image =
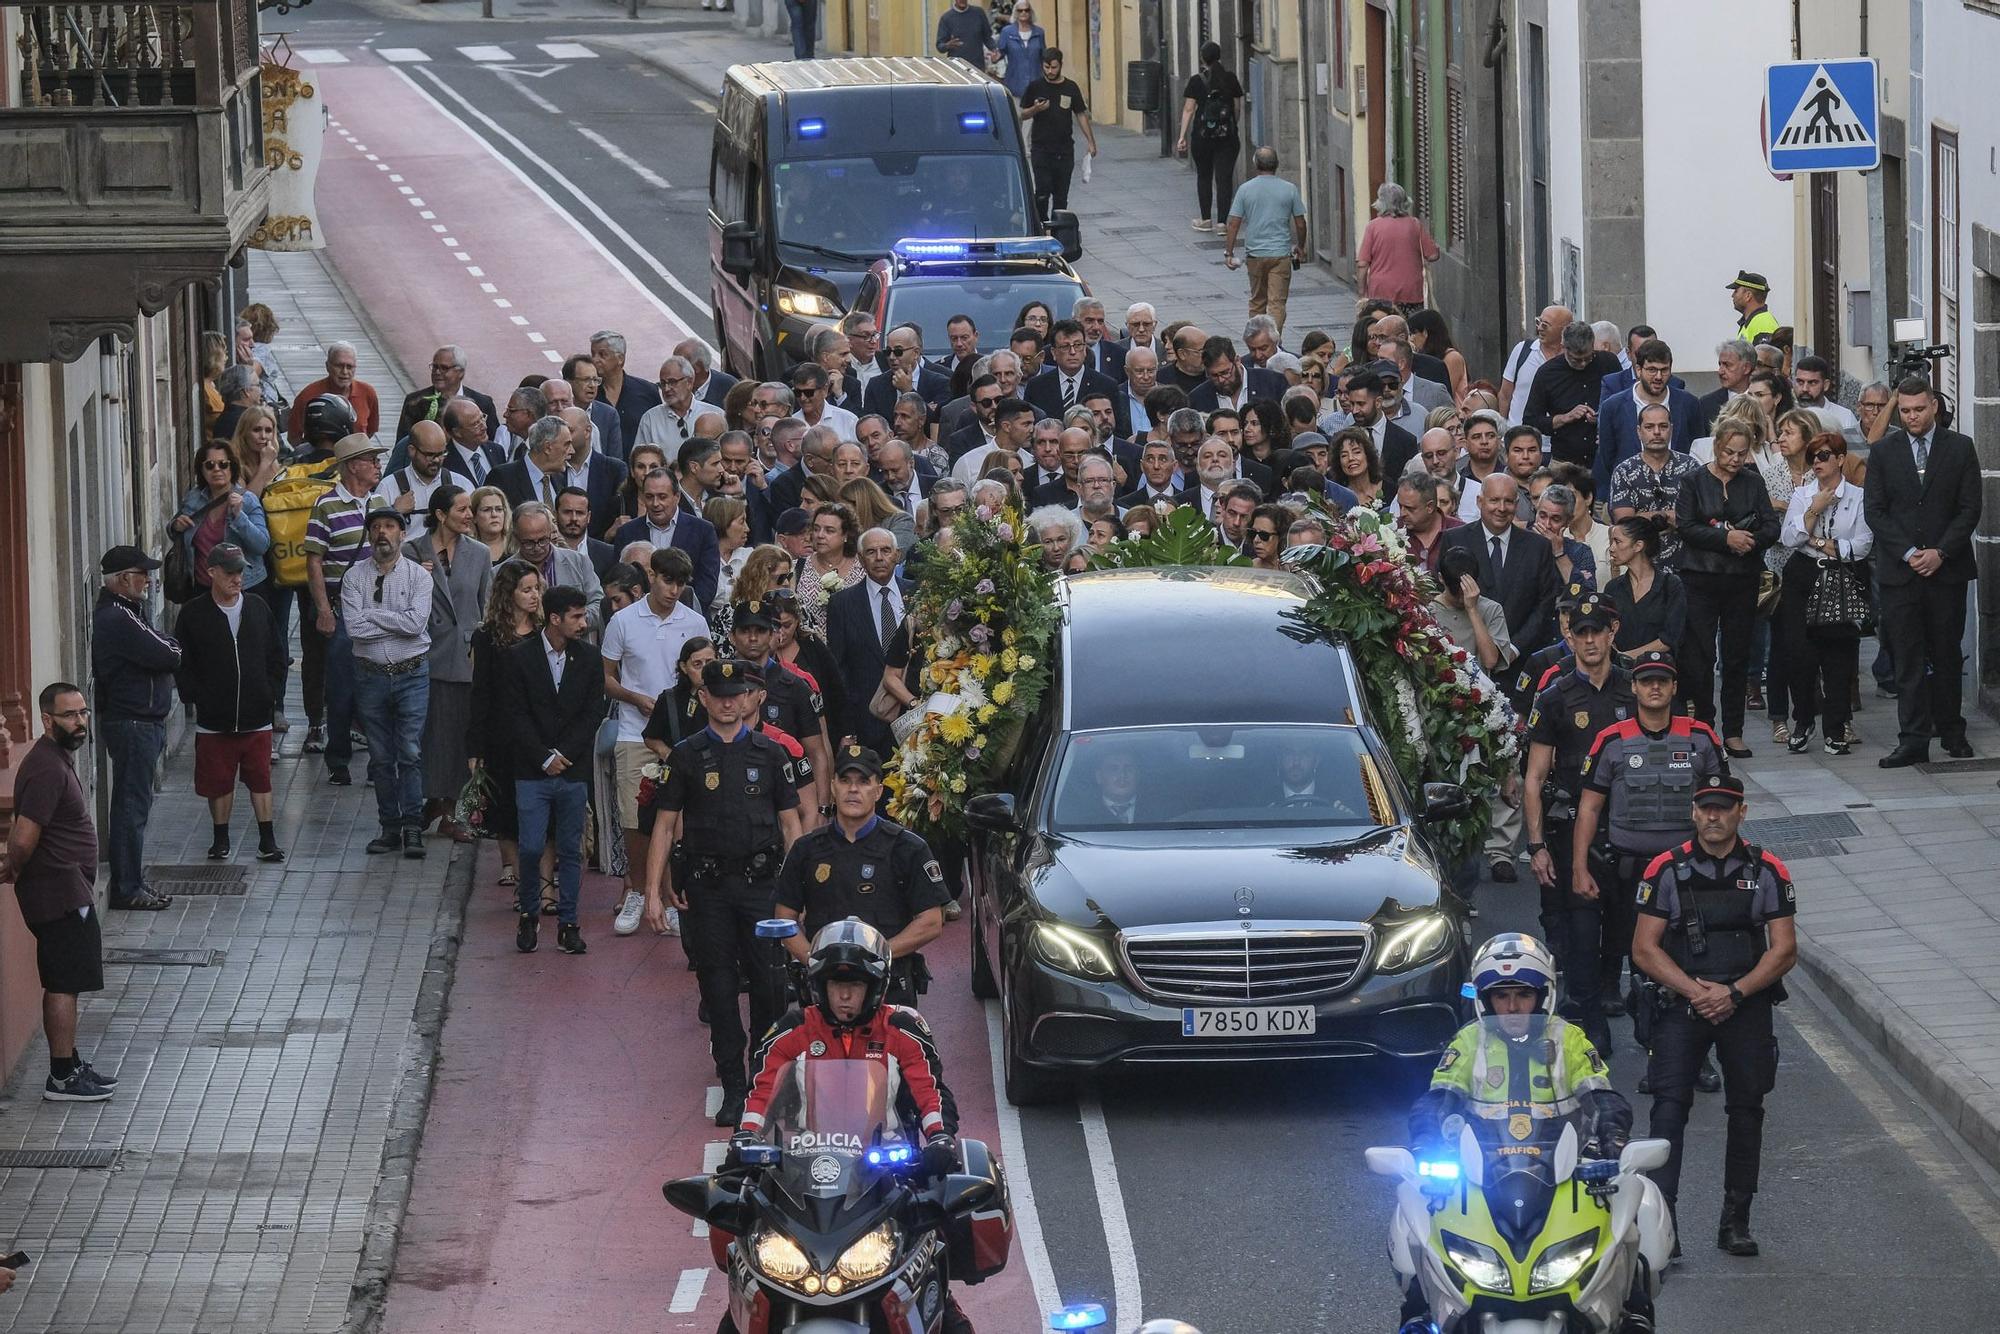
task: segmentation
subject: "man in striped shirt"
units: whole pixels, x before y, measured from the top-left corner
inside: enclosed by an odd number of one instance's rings
[[[301,630],[319,635],[326,643],[325,690],[327,730],[322,738],[309,732],[306,749],[324,748],[329,782],[343,786],[350,785],[355,671],[351,645],[339,611],[342,579],[351,568],[366,558],[365,524],[367,511],[388,506],[387,500],[374,493],[381,480],[381,449],[371,437],[357,432],[336,442],[333,455],[340,480],[317,501],[308,520],[304,544],[310,593],[317,615]]]

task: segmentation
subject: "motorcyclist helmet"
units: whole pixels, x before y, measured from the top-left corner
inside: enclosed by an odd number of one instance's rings
[[[349,400],[341,396],[329,393],[320,395],[306,405],[302,418],[303,433],[308,443],[317,443],[323,440],[337,440],[358,431],[356,414]]]
[[[889,984],[891,954],[887,938],[876,928],[851,916],[823,927],[813,939],[806,970],[810,997],[835,1026],[860,1026],[867,1024],[881,1006]],[[866,987],[861,1008],[853,1019],[844,1021],[836,1017],[829,999],[827,985],[835,981],[860,982]]]
[[[1174,1319],[1160,1319],[1147,1322],[1138,1328],[1137,1334],[1202,1334],[1197,1328],[1185,1322]]]
[[[1541,941],[1526,933],[1503,933],[1492,938],[1475,953],[1469,972],[1476,1016],[1484,1018],[1496,1013],[1487,995],[1493,989],[1505,986],[1526,987],[1537,992],[1536,1011],[1551,1016],[1555,1010],[1556,965],[1551,953]]]

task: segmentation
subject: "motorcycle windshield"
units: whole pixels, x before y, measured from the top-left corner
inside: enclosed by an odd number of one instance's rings
[[[914,1154],[918,1151],[896,1114],[891,1066],[860,1060],[797,1058],[781,1072],[765,1118],[771,1143],[783,1153],[776,1179],[797,1200],[853,1201],[896,1162],[897,1152]],[[868,1161],[872,1151],[879,1161]]]
[[[1565,1128],[1576,1124],[1579,1140],[1584,1136],[1577,1099],[1571,1091],[1578,1072],[1567,1069],[1559,1021],[1540,1014],[1488,1016],[1480,1019],[1473,1048],[1459,1057],[1467,1063],[1468,1119],[1484,1152],[1484,1173],[1489,1191],[1509,1176],[1522,1172],[1549,1186],[1555,1183],[1555,1150]]]

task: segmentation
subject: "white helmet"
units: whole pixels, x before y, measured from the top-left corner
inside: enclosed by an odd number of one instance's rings
[[[1469,982],[1473,995],[1476,1015],[1483,1018],[1493,1013],[1486,998],[1489,990],[1504,985],[1528,987],[1539,992],[1537,1010],[1544,1014],[1554,1014],[1557,968],[1553,955],[1541,941],[1526,933],[1503,933],[1492,938],[1477,951],[1472,961]]]
[[[1185,1322],[1173,1319],[1160,1319],[1147,1322],[1140,1327],[1136,1334],[1201,1334],[1197,1328]]]

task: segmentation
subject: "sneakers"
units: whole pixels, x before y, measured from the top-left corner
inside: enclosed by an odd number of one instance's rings
[[[125,911],[162,911],[172,904],[172,896],[158,894],[149,889],[142,889],[138,893],[128,896],[114,896],[109,901],[109,908]]]
[[[113,1095],[113,1089],[100,1081],[86,1065],[80,1064],[67,1078],[59,1079],[51,1073],[46,1079],[43,1094],[44,1101],[61,1102],[100,1102],[109,1100]]]
[[[315,725],[309,725],[302,749],[303,753],[312,754],[323,753],[326,745],[326,734],[323,726]]]
[[[565,954],[581,955],[587,952],[586,944],[581,936],[578,925],[571,923],[560,925],[558,931],[558,949]]]
[[[329,766],[327,780],[331,785],[342,786],[352,786],[352,777],[349,768],[342,766]]]
[[[614,916],[614,931],[617,936],[628,936],[635,933],[643,916],[645,899],[643,895],[637,892],[628,890],[623,897],[621,904]]]
[[[536,914],[528,913],[519,915],[519,923],[517,931],[517,949],[523,953],[534,953],[538,944],[539,918]]]
[[[1191,227],[1198,232],[1211,232],[1215,229],[1209,219],[1205,217],[1192,220]]]
[[[680,910],[671,906],[665,909],[666,925],[664,930],[658,934],[672,936],[679,936],[681,932]]]
[[[402,833],[402,853],[405,858],[414,860],[426,858],[427,852],[424,843],[422,829],[414,827],[405,827]]]
[[[1804,753],[1809,747],[1815,730],[1815,724],[1810,721],[1799,726],[1786,743],[1789,751],[1794,754]]]
[[[225,839],[212,843],[206,854],[207,859],[211,861],[227,861],[231,854],[231,845],[229,840]]]
[[[115,1089],[119,1081],[115,1075],[108,1075],[95,1069],[87,1059],[79,1058],[82,1070],[90,1075],[93,1080],[107,1088]]]
[[[368,854],[375,855],[395,853],[403,848],[401,831],[393,829],[385,829],[365,846]]]
[[[1823,751],[1826,755],[1835,757],[1846,756],[1852,754],[1852,744],[1849,740],[1838,739],[1830,735],[1823,740]]]
[[[284,850],[274,844],[267,846],[260,845],[256,855],[258,861],[266,863],[283,863],[286,857]]]

